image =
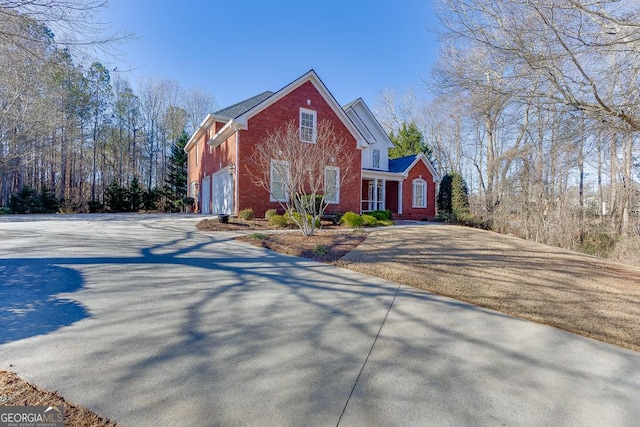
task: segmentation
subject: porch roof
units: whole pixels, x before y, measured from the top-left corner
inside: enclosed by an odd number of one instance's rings
[[[363,168],[362,171],[362,179],[382,179],[392,181],[402,181],[406,176],[402,173],[383,171],[375,169],[371,169]]]

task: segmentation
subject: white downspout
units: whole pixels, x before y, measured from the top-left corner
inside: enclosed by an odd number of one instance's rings
[[[233,210],[235,215],[237,215],[239,211],[238,209],[239,197],[239,176],[240,172],[239,157],[239,131],[237,128],[236,133],[236,139],[235,144],[236,142],[235,157],[236,155],[235,164],[234,201],[234,205]]]

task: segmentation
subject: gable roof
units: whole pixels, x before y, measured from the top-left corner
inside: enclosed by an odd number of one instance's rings
[[[234,104],[214,112],[214,115],[220,118],[234,119],[251,109],[265,100],[275,93],[270,91],[266,91],[257,95]]]
[[[362,98],[358,98],[353,101],[343,106],[343,108],[347,114],[367,140],[369,144],[381,143],[388,148],[393,147],[393,144],[375,116]],[[361,114],[368,116],[369,126],[365,123]],[[357,106],[361,106],[359,114],[356,108]],[[377,133],[378,138],[374,137]]]
[[[389,172],[405,174],[405,177],[417,162],[422,161],[430,172],[433,178],[433,182],[440,182],[441,178],[431,163],[427,158],[424,153],[418,153],[420,154],[411,155],[389,160]]]
[[[315,71],[312,69],[303,75],[276,92],[266,91],[253,97],[246,99],[207,116],[185,146],[184,151],[189,151],[195,143],[215,121],[227,122],[207,143],[216,146],[220,144],[234,132],[240,129],[244,130],[248,129],[248,120],[281,99],[306,82],[310,82],[324,99],[347,129],[355,139],[358,148],[364,148],[367,144],[365,138],[318,76]]]
[[[356,140],[358,148],[362,148],[367,144],[364,137],[350,119],[318,76],[313,69],[276,92],[264,97],[263,101],[258,102],[252,107],[234,117],[233,116],[217,134],[212,137],[209,143],[217,145],[229,136],[229,134],[237,129],[247,129],[249,119],[275,103],[305,83],[309,81],[320,94]],[[251,99],[258,100],[259,95]],[[265,95],[266,92],[260,95]]]

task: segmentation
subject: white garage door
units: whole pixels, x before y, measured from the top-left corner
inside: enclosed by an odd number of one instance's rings
[[[217,214],[233,214],[233,208],[234,193],[233,182],[233,176],[226,169],[216,173],[212,176],[213,182],[213,192],[212,190],[213,204],[212,213]]]
[[[211,178],[212,177],[208,176],[202,179],[201,198],[202,202],[201,207],[201,213],[206,214],[211,214]]]

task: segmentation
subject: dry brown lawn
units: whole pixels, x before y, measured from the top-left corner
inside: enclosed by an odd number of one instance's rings
[[[619,264],[602,259],[487,231],[450,225],[431,224],[405,228],[376,228],[365,236],[345,229],[319,232],[317,236],[306,238],[297,233],[271,234],[260,240],[245,237],[241,239],[256,245],[267,247],[277,251],[334,263],[350,269],[408,285],[522,318],[549,325],[588,337],[640,352],[640,268]],[[319,257],[313,249],[320,245],[328,249],[328,254]]]
[[[14,373],[7,371],[0,371],[0,406],[4,405],[19,406],[63,406],[65,419],[65,426],[80,427],[94,426],[107,427],[117,427],[118,424],[94,413],[78,405],[69,402],[55,392],[50,392],[37,387],[28,383],[19,377]]]
[[[569,251],[487,231],[448,225],[434,225],[406,228],[378,229],[370,234],[364,242],[340,260],[339,264],[350,269],[412,286],[522,318],[549,325],[588,337],[634,350],[640,352],[640,269]]]

